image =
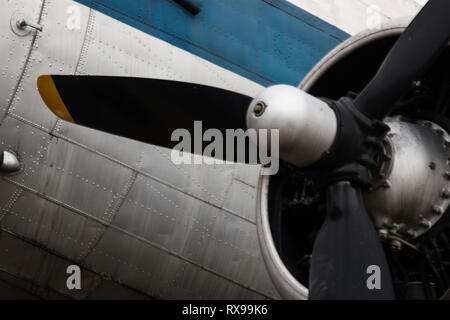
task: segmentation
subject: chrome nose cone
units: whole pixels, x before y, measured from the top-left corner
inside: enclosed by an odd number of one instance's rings
[[[324,153],[329,150],[335,138],[337,131],[337,119],[333,110],[323,101],[295,87],[284,85],[276,85],[265,89],[257,95],[250,105],[247,115],[247,127],[255,129],[279,129],[279,152],[280,158],[293,164],[301,167],[310,165],[320,160]]]

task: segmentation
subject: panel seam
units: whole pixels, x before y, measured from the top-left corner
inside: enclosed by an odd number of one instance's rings
[[[21,195],[23,191],[23,189],[17,186],[15,190],[3,208],[1,208],[2,213],[0,215],[0,224],[10,210],[11,212],[11,210]]]
[[[133,169],[131,175],[124,187],[116,202],[113,196],[113,198],[102,215],[106,218],[104,220],[109,224],[111,224],[115,217],[117,213],[118,213],[136,180],[138,173]],[[98,245],[105,234],[109,228],[101,224],[97,230],[98,231],[88,243],[87,242],[86,250],[81,251],[79,255],[77,261],[84,262],[95,249]]]
[[[15,100],[21,84],[23,80],[24,76],[28,69],[29,63],[38,35],[39,31],[35,30],[33,33],[33,37],[31,41],[29,50],[23,67],[18,80],[15,86],[7,105],[3,116],[0,122],[0,126],[9,114],[12,106]],[[40,24],[41,22],[43,13],[47,4],[47,0],[42,0],[42,4],[40,10],[37,23]]]

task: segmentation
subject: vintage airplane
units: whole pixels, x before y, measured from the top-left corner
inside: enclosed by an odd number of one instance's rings
[[[378,1],[184,0],[2,0],[0,34],[1,100],[0,291],[2,298],[89,299],[346,299],[436,299],[448,297],[450,258],[449,236],[450,172],[448,154],[450,125],[448,121],[449,91],[449,1],[431,0],[411,24],[390,18],[415,15],[421,7],[414,0]],[[176,164],[171,161],[171,132],[178,127],[190,129],[196,119],[209,128],[279,128],[281,168],[276,175],[261,175],[260,164]],[[73,265],[81,267],[80,288],[67,286],[68,271]],[[370,284],[371,273],[379,273],[380,279]],[[294,141],[286,141],[286,134],[296,137]]]

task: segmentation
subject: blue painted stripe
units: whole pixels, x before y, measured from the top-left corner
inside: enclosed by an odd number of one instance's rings
[[[297,85],[310,69],[329,51],[349,36],[344,32],[284,0],[190,0],[202,9],[200,13],[194,16],[172,0],[75,0],[144,32],[158,38],[265,86],[276,83]]]

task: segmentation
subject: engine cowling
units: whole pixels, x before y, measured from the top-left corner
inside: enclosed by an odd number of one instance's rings
[[[359,92],[373,76],[386,55],[396,40],[410,21],[405,19],[396,21],[384,26],[379,30],[368,30],[352,37],[343,42],[322,59],[308,74],[300,84],[299,88],[317,97],[323,97],[335,99],[345,95],[348,91]],[[288,299],[307,299],[308,295],[307,286],[293,274],[292,270],[283,255],[278,232],[281,226],[274,222],[273,216],[279,205],[276,192],[274,190],[277,178],[268,176],[261,176],[258,187],[257,224],[259,240],[264,260],[272,280],[283,298]]]

